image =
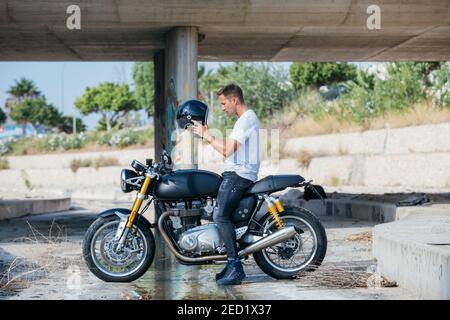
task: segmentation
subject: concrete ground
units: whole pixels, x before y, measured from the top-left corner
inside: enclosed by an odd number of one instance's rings
[[[98,279],[89,272],[82,258],[81,247],[83,236],[88,227],[96,217],[96,213],[106,208],[119,207],[129,207],[130,203],[81,201],[73,201],[70,211],[18,218],[9,220],[0,221],[0,270],[3,275],[3,284],[7,279],[9,270],[9,281],[16,276],[23,275],[6,286],[0,289],[0,299],[271,299],[368,299],[372,300],[389,299],[417,299],[418,297],[401,287],[385,287],[376,285],[376,262],[372,256],[371,230],[376,223],[372,222],[333,218],[321,218],[327,230],[328,242],[328,251],[322,266],[316,271],[294,280],[275,280],[264,274],[251,260],[245,262],[247,277],[242,285],[225,288],[220,288],[215,284],[214,275],[222,269],[222,265],[196,266],[187,266],[172,262],[170,257],[162,258],[158,254],[148,272],[135,282],[127,284],[106,283]],[[368,282],[376,286],[366,287],[367,279],[372,275]]]

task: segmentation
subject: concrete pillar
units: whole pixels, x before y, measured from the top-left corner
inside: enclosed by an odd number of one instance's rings
[[[175,118],[177,107],[186,100],[197,98],[197,80],[198,34],[198,29],[195,27],[177,27],[169,31],[166,37],[166,41],[164,61],[165,69],[164,81],[165,85],[165,105],[166,107],[165,114],[164,140],[167,152],[172,153],[176,137],[173,133],[176,129]],[[192,168],[197,168],[197,139],[193,139],[192,133],[188,144],[189,148],[184,147],[177,151],[182,151],[184,159],[190,159],[190,164],[183,167]]]
[[[154,59],[155,108],[154,116],[155,130],[155,161],[160,161],[163,147],[171,154],[174,147],[174,143],[176,138],[174,134],[176,127],[175,119],[177,108],[181,103],[189,99],[197,98],[197,64],[198,42],[198,31],[196,27],[178,27],[171,30],[166,36],[166,42],[165,49],[155,54]],[[155,269],[159,272],[167,272],[167,266],[173,263],[171,255],[158,232],[155,232],[155,238],[156,242]],[[190,146],[189,150],[182,150],[189,153],[191,161],[188,167],[193,168],[197,168],[196,139],[190,139]],[[155,207],[155,222],[158,220],[161,213]],[[163,292],[170,291],[170,288],[160,288]]]
[[[164,50],[163,50],[155,54],[153,61],[154,61],[154,97],[155,101],[154,110],[154,118],[155,132],[154,136],[155,156],[155,161],[160,161],[163,147],[163,145],[168,145],[169,139],[169,135],[164,133],[167,132],[166,125],[166,120],[167,112],[166,114],[165,93],[165,65],[164,60],[165,54]]]

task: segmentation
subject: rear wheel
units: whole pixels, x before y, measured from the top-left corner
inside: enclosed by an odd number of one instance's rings
[[[114,239],[120,220],[118,216],[105,218],[99,217],[88,229],[85,236],[83,246],[83,252],[85,260],[91,272],[99,278],[108,282],[130,282],[136,280],[146,272],[150,266],[153,260],[155,251],[155,243],[152,231],[139,221],[135,224],[128,234],[123,247],[121,250],[117,250],[118,241]]]
[[[298,208],[286,207],[284,212],[280,215],[283,221],[286,226],[295,226],[300,232],[290,239],[274,246],[267,248],[253,254],[256,263],[265,273],[274,278],[279,279],[287,279],[295,277],[300,271],[314,271],[322,262],[325,256],[327,247],[327,239],[324,227],[316,216],[309,211],[303,208]],[[261,221],[263,234],[266,235],[278,231],[270,215],[265,215]]]

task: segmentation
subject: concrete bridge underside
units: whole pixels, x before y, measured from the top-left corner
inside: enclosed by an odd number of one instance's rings
[[[93,61],[124,60],[128,61],[151,60],[155,53],[166,48],[166,34],[175,27],[196,26],[200,35],[198,45],[198,59],[203,61],[250,60],[283,61],[329,61],[450,60],[450,2],[446,0],[361,0],[231,0],[227,1],[209,0],[188,1],[184,0],[145,1],[141,0],[0,0],[0,60],[7,61],[71,60]],[[67,6],[77,3],[81,10],[81,30],[68,30],[66,26]],[[381,10],[381,30],[368,30],[366,26],[368,5],[378,5]]]

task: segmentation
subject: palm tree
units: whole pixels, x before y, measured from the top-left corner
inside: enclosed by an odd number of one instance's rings
[[[16,105],[23,102],[26,99],[34,99],[38,98],[41,94],[34,82],[25,78],[21,78],[19,81],[15,80],[15,85],[11,86],[7,92],[9,96],[6,100],[5,107],[11,112]],[[26,124],[22,124],[22,135],[25,136],[26,128]]]
[[[27,98],[34,99],[32,98],[37,98],[41,93],[37,88],[33,81],[25,78],[21,78],[20,81],[15,80],[15,85],[11,86],[9,90],[7,92],[10,96],[18,100],[18,102],[22,102],[22,101]]]

